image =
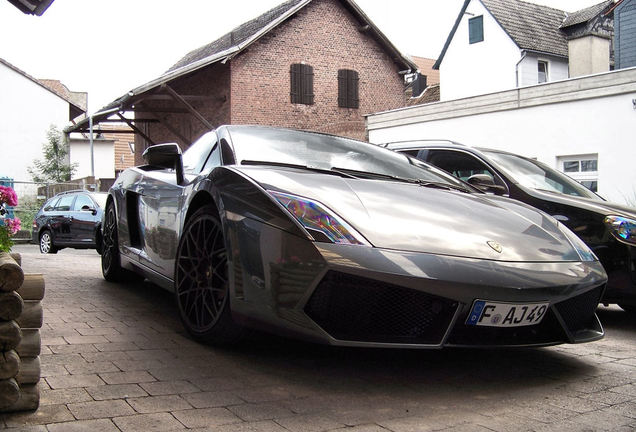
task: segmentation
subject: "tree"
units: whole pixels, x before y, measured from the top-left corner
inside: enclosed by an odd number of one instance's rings
[[[42,147],[44,160],[36,159],[32,162],[34,166],[27,168],[34,182],[52,182],[56,183],[69,181],[77,168],[77,164],[69,164],[66,157],[69,153],[68,147],[62,138],[61,132],[52,124],[47,132],[47,141]]]

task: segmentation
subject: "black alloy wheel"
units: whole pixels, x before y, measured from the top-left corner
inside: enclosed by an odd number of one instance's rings
[[[181,320],[186,329],[194,339],[204,342],[219,344],[238,342],[244,330],[232,320],[230,308],[228,270],[228,257],[221,224],[217,218],[215,206],[205,206],[194,213],[185,226],[178,246],[175,268],[175,294]]]
[[[40,234],[39,243],[39,248],[41,253],[46,254],[55,254],[58,250],[53,244],[51,233],[49,230],[45,230]]]
[[[115,210],[112,202],[107,206],[103,229],[102,240],[101,264],[103,277],[108,281],[113,282],[117,282],[122,280],[123,272],[120,262],[120,258],[118,246],[117,224]]]

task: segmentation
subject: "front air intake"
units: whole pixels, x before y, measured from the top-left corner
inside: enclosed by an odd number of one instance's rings
[[[335,339],[347,341],[412,344],[440,344],[458,306],[457,302],[415,290],[374,280],[332,271],[325,276],[312,295],[304,309],[308,316]]]

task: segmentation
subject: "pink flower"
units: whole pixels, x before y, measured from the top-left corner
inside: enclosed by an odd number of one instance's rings
[[[21,222],[19,218],[16,218],[12,219],[5,219],[4,222],[7,228],[9,235],[13,235],[18,232],[21,228]]]
[[[0,203],[5,203],[9,206],[14,207],[18,205],[18,198],[14,190],[10,187],[0,185]]]

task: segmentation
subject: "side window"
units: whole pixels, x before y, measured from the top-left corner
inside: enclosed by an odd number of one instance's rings
[[[75,197],[74,195],[65,195],[60,198],[55,207],[56,212],[57,211],[70,211],[71,208]]]
[[[203,171],[210,171],[216,167],[221,165],[221,161],[220,146],[216,144],[213,149],[209,156],[203,169]]]
[[[58,198],[52,198],[46,203],[44,207],[44,211],[50,211],[54,209],[58,200]]]
[[[76,211],[81,211],[83,207],[92,208],[96,207],[95,206],[95,205],[89,196],[82,194],[78,195],[73,206],[73,210]]]
[[[469,43],[472,44],[480,42],[484,40],[483,20],[483,16],[476,16],[468,20],[469,30]]]
[[[290,65],[290,89],[291,103],[296,104],[304,104],[311,105],[314,103],[313,82],[314,75],[313,72],[313,67],[306,64],[299,63]]]
[[[549,76],[548,63],[547,61],[539,60],[538,63],[538,71],[537,69],[538,77],[537,75],[538,83],[544,83],[549,81]]]
[[[503,183],[493,171],[484,163],[480,160],[466,153],[460,151],[446,150],[430,150],[429,155],[428,162],[444,170],[462,180],[466,181],[472,176],[478,174],[485,174],[490,176],[496,184],[504,185]]]
[[[420,150],[405,150],[399,152],[402,153],[412,157],[417,158],[419,151]]]
[[[338,106],[342,108],[359,108],[359,79],[358,72],[354,70],[342,69],[338,71]]]
[[[221,152],[222,162],[220,162],[224,165],[231,165],[236,163],[233,151],[231,147],[225,139],[221,139],[220,143],[221,147]]]

